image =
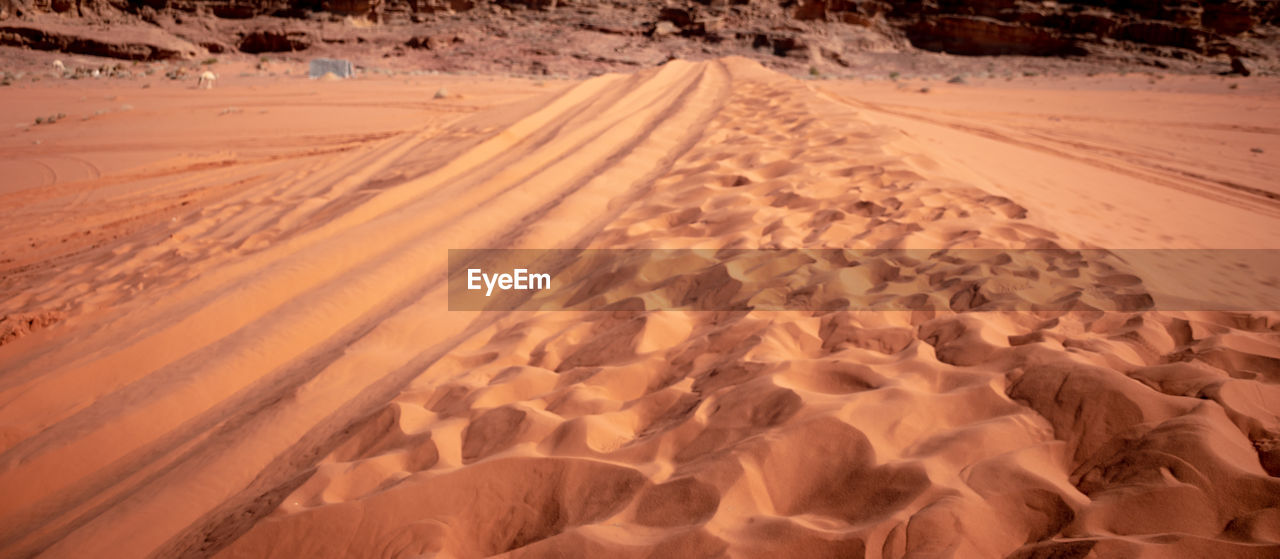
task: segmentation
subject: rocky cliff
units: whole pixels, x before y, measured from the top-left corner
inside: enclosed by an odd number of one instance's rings
[[[797,64],[845,64],[852,53],[917,49],[963,55],[1011,55],[1124,59],[1166,67],[1177,62],[1226,64],[1232,57],[1252,59],[1251,65],[1269,67],[1276,63],[1276,26],[1280,21],[1280,0],[1135,1],[1095,0],[1076,2],[1005,0],[728,0],[614,2],[586,0],[0,0],[0,43],[129,58],[150,59],[189,55],[188,50],[153,44],[146,48],[103,48],[99,43],[80,41],[45,26],[54,15],[57,23],[81,22],[115,25],[147,22],[212,53],[234,50],[250,53],[305,50],[318,43],[376,43],[385,46],[384,56],[401,56],[405,50],[468,52],[454,46],[494,39],[521,39],[532,50],[582,50],[574,56],[624,60],[650,47],[673,56],[690,51],[727,55],[741,49],[792,60]],[[352,18],[367,22],[365,34],[325,32],[323,24]],[[626,38],[625,42],[587,37],[583,33]],[[590,50],[603,45],[614,49],[606,54]]]

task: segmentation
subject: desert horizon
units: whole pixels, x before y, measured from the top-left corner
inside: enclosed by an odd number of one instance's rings
[[[1280,134],[1280,82],[1261,53],[1247,78],[1211,51],[1177,61],[1151,50],[1080,51],[1061,34],[998,56],[924,51],[958,45],[945,18],[906,25],[882,15],[866,28],[807,26],[803,41],[844,40],[841,54],[800,60],[773,41],[751,53],[681,51],[736,23],[664,12],[647,35],[599,60],[540,51],[500,72],[471,30],[485,11],[413,17],[467,38],[400,58],[377,54],[419,34],[378,2],[358,25],[326,20],[366,39],[274,53],[211,53],[184,11],[162,12],[149,44],[181,39],[203,53],[164,61],[119,62],[89,54],[0,45],[7,85],[0,94],[0,354],[0,557],[1274,557],[1280,554]],[[494,41],[495,53],[575,7],[553,3]],[[317,58],[351,60],[353,76],[309,75]],[[612,41],[626,22],[617,6],[591,32]],[[846,32],[896,48],[860,58]],[[1271,27],[1230,43],[1264,52]],[[861,5],[827,21],[856,27],[869,8]],[[0,15],[0,24],[68,28],[45,15],[16,23]],[[258,25],[222,14],[205,27]],[[1226,23],[1205,16],[1204,28],[1223,35]]]

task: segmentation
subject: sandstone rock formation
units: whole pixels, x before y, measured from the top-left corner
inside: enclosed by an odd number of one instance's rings
[[[1259,60],[1276,59],[1280,2],[1249,0],[1181,0],[1165,3],[1107,0],[1048,2],[1025,0],[697,0],[628,2],[604,0],[0,0],[0,21],[9,22],[3,43],[139,59],[167,58],[177,51],[155,43],[131,43],[129,48],[102,46],[89,37],[58,38],[44,27],[33,27],[48,13],[89,22],[140,19],[188,38],[190,31],[176,32],[166,22],[213,17],[217,35],[193,41],[212,52],[232,47],[247,53],[299,51],[317,42],[316,26],[354,17],[400,33],[400,38],[386,42],[387,56],[403,56],[404,47],[438,52],[430,37],[443,27],[446,36],[462,27],[479,31],[482,39],[522,38],[531,51],[550,52],[578,49],[574,56],[586,60],[611,58],[576,42],[554,39],[563,33],[589,32],[597,35],[638,38],[623,45],[595,46],[618,52],[634,52],[650,43],[674,56],[683,51],[668,45],[687,44],[689,49],[713,55],[752,52],[786,58],[801,66],[820,60],[841,65],[850,53],[918,49],[964,55],[1086,56],[1115,58],[1167,66],[1158,60],[1218,61],[1225,72],[1233,56]],[[264,18],[298,24],[274,23],[256,25]]]
[[[306,50],[312,44],[312,38],[307,32],[298,30],[260,30],[246,33],[238,43],[238,49],[242,52],[254,54],[269,52],[286,52]]]
[[[0,44],[22,46],[43,50],[51,50],[121,59],[147,61],[188,58],[195,57],[202,49],[193,44],[153,28],[137,25],[123,26],[112,29],[87,29],[77,26],[47,22],[0,21]]]

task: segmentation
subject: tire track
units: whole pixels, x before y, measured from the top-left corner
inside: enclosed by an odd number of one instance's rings
[[[540,223],[554,219],[564,236],[555,244],[581,242],[605,211],[584,211],[644,187],[643,177],[659,172],[696,138],[727,87],[727,78],[712,64],[673,63],[630,80],[609,76],[584,83],[433,173],[392,186],[325,223],[172,293],[168,304],[101,327],[96,353],[49,354],[72,371],[53,372],[63,386],[47,385],[48,397],[107,371],[132,370],[132,380],[0,454],[0,488],[10,497],[0,510],[0,548],[7,555],[79,555],[110,551],[208,554],[210,541],[221,542],[229,520],[236,527],[247,521],[238,511],[270,512],[252,505],[295,479],[342,428],[385,401],[451,347],[447,341],[422,350],[418,340],[452,340],[496,317],[473,323],[470,316],[435,316],[443,306],[444,249],[499,238],[520,238],[541,244],[550,238]],[[212,512],[196,518],[164,513],[167,501],[193,499]],[[11,388],[10,402],[31,399],[38,382]],[[237,458],[276,457],[261,472]],[[16,376],[43,366],[38,360],[17,363]],[[578,215],[577,226],[565,227],[566,207]],[[132,331],[127,347],[116,336]],[[601,98],[617,98],[606,107],[597,106]],[[265,454],[261,446],[284,445]]]
[[[1127,175],[1169,188],[1192,194],[1272,217],[1280,217],[1280,194],[1154,163],[1137,154],[1036,135],[1041,142],[1021,140],[987,127],[957,122],[923,115],[916,111],[904,110],[873,103],[852,100],[825,90],[824,95],[847,105],[866,110],[876,111],[932,124],[1079,162],[1109,171]],[[1128,163],[1144,166],[1149,172],[1139,172],[1129,167],[1057,148],[1043,142],[1049,142],[1068,148],[1098,151],[1122,158]]]

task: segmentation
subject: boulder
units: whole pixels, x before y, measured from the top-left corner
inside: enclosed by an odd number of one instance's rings
[[[217,41],[205,41],[200,43],[200,46],[206,49],[211,54],[220,54],[230,51],[229,47]]]
[[[439,50],[449,42],[436,36],[419,36],[412,37],[403,44],[406,46],[414,49],[435,50]]]
[[[680,30],[676,25],[669,21],[658,21],[654,27],[651,35],[655,37],[669,36],[678,34]]]
[[[1242,57],[1236,56],[1231,59],[1231,73],[1243,76],[1249,76],[1255,71],[1253,63],[1247,59]]]

